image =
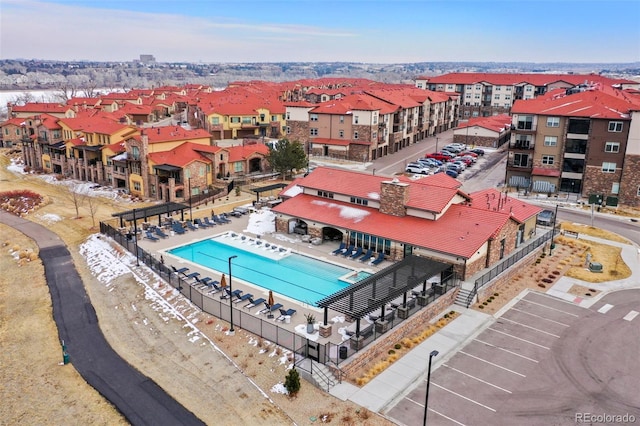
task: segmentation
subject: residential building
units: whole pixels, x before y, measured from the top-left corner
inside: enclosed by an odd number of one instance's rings
[[[501,114],[496,116],[472,118],[464,122],[460,122],[458,126],[454,131],[453,140],[454,143],[463,143],[469,146],[488,147],[497,148],[510,141],[512,117],[506,114]]]
[[[640,88],[640,83],[635,81],[623,79],[615,79],[595,74],[558,74],[526,73],[450,73],[438,76],[421,76],[415,79],[416,87],[439,92],[456,93],[461,95],[459,118],[463,120],[475,117],[483,117],[500,114],[509,114],[514,101],[524,99],[533,99],[555,89],[566,89],[577,88],[581,86],[598,84],[623,90]]]
[[[517,101],[513,107],[512,135],[509,147],[506,175],[508,185],[532,191],[553,194],[559,191],[578,194],[583,198],[595,197],[604,204],[617,205],[620,200],[620,194],[624,194],[624,205],[640,206],[638,152],[640,125],[637,112],[640,108],[640,97],[637,91],[624,91],[596,85],[586,91],[556,90],[536,99]]]

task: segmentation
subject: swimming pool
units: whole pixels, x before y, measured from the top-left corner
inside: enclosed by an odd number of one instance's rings
[[[315,306],[318,301],[370,275],[368,272],[344,267],[296,253],[265,249],[262,241],[258,247],[255,240],[244,242],[227,234],[168,250],[168,253],[186,260],[223,273],[228,272],[228,260],[230,256],[237,256],[232,262],[232,273],[233,277],[299,301]],[[221,278],[213,276],[217,281]]]

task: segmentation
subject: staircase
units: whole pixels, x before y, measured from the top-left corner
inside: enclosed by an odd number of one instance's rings
[[[323,364],[311,361],[313,362],[313,367],[311,376],[313,380],[320,389],[324,389],[328,392],[330,388],[336,385],[338,381],[329,369]]]
[[[469,296],[473,293],[473,289],[469,289],[469,290],[462,287],[460,287],[455,299],[454,304],[467,308],[467,302],[469,298]]]

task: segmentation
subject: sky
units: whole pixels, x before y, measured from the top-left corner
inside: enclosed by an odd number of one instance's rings
[[[422,62],[554,62],[603,63],[640,61],[640,0],[591,1],[565,0],[518,1],[444,0],[283,0],[264,1],[244,0],[40,0],[1,0],[0,59],[17,58],[59,60],[130,61],[142,54],[153,54],[158,62],[335,62],[399,63]]]

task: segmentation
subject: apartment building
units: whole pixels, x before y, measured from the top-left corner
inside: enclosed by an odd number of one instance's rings
[[[598,84],[604,87],[618,88],[622,90],[640,88],[640,83],[631,80],[621,79],[614,79],[595,74],[543,74],[521,73],[450,73],[438,76],[420,76],[415,81],[416,87],[433,91],[460,94],[461,98],[459,112],[459,118],[464,120],[475,117],[483,117],[500,114],[509,114],[514,101],[532,99],[556,89],[569,89],[590,86]]]
[[[584,91],[558,89],[536,99],[517,101],[512,108],[512,134],[509,146],[506,173],[506,179],[509,186],[537,192],[552,194],[559,192],[575,193],[585,198],[595,199],[609,205],[616,205],[620,202],[633,206],[640,206],[640,164],[638,160],[640,124],[637,113],[640,109],[640,97],[637,91],[624,91],[594,84]]]

